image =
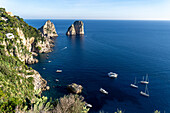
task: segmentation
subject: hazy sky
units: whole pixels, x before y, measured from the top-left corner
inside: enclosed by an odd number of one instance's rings
[[[19,16],[24,18],[25,19],[122,19],[127,20],[125,19],[142,20],[170,20],[170,0],[0,0],[0,7],[4,7],[8,11],[13,12],[14,15],[19,15]]]

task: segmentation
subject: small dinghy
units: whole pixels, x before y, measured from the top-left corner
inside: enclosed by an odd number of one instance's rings
[[[138,88],[136,80],[136,76],[135,79],[134,84],[130,84],[130,86],[134,88]]]
[[[100,88],[100,92],[105,93],[103,94],[108,94],[108,92],[102,88]]]
[[[52,61],[47,61],[50,63]]]
[[[57,73],[61,73],[63,71],[61,70],[56,70]]]
[[[43,68],[44,71],[46,68]]]
[[[56,78],[56,82],[59,82],[58,78],[57,80]]]
[[[141,91],[140,94],[144,96],[149,97],[149,92],[147,86],[147,85],[146,83],[145,92]]]
[[[92,108],[92,105],[87,103],[84,105],[90,108]]]
[[[139,82],[142,84],[149,84],[148,74],[147,73],[145,79],[143,75],[143,80]]]
[[[110,73],[109,71],[108,76],[112,78],[117,78],[118,74],[111,72]]]

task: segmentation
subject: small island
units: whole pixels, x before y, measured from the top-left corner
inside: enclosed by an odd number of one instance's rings
[[[75,21],[68,29],[66,33],[67,36],[71,36],[80,35],[84,35],[84,23],[81,21]]]

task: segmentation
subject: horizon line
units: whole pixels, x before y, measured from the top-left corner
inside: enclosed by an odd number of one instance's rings
[[[96,19],[94,18],[95,19],[91,18],[93,19],[88,18],[84,19],[85,18],[78,18],[80,19],[76,18],[77,19],[71,18],[24,18],[22,19],[29,20],[126,20],[133,21],[131,20],[136,21],[170,21],[170,19]]]

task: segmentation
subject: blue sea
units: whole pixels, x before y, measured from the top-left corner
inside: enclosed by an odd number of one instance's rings
[[[114,113],[118,108],[126,112],[124,113],[152,113],[156,110],[160,110],[162,112],[170,113],[170,21],[130,21],[121,20],[123,21],[115,20],[83,20],[85,29],[85,35],[83,36],[68,37],[65,35],[68,28],[75,20],[50,20],[55,24],[56,30],[59,36],[54,40],[55,44],[54,51],[49,53],[49,59],[46,60],[47,54],[40,54],[38,57],[40,63],[32,65],[33,68],[40,72],[43,78],[47,80],[51,90],[43,92],[44,96],[52,97],[54,99],[59,98],[66,94],[69,94],[66,88],[68,84],[75,83],[80,84],[84,87],[82,94],[87,102],[93,106],[90,110],[91,113],[99,113],[99,111],[104,111],[110,113]],[[140,95],[140,91],[145,91],[145,85],[138,83],[139,89],[130,88],[130,84],[134,82],[135,76],[139,82],[147,73],[149,76],[149,81],[148,88],[150,96],[149,98]],[[30,25],[39,29],[47,20],[24,20]],[[107,74],[112,71],[118,73],[118,79],[110,79]],[[103,88],[110,93],[108,95],[102,94],[98,89]],[[62,69],[63,73],[56,73],[56,69]],[[59,82],[56,82],[55,79],[59,79]],[[47,61],[53,61],[50,63]],[[44,71],[43,68],[47,68]]]

